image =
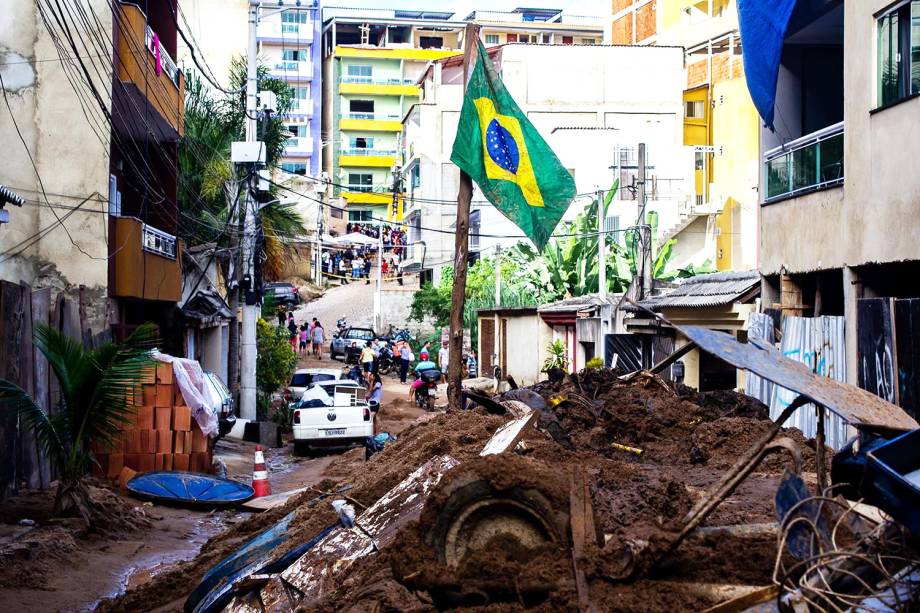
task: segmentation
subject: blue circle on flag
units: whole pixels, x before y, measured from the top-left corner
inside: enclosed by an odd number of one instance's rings
[[[488,154],[495,164],[513,174],[516,174],[520,159],[519,149],[513,137],[507,129],[499,123],[497,119],[492,119],[486,130],[486,143]]]

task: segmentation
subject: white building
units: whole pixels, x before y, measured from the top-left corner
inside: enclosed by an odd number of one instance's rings
[[[665,47],[620,47],[508,44],[490,49],[489,55],[512,96],[574,176],[579,196],[565,217],[571,220],[597,190],[611,187],[619,160],[622,190],[608,212],[607,229],[621,230],[636,223],[638,211],[634,181],[637,170],[636,152],[639,141],[648,144],[648,211],[659,211],[659,232],[678,223],[678,204],[683,203],[693,187],[685,157],[692,155],[682,144],[682,87],[684,72],[682,49]],[[406,216],[412,260],[438,278],[442,264],[453,262],[455,209],[460,170],[449,160],[462,106],[462,57],[436,61],[421,78],[422,98],[404,118],[403,149],[407,201]],[[509,246],[521,240],[522,232],[486,201],[478,188],[474,190],[471,220],[471,251],[487,252],[498,244]],[[611,235],[622,240],[622,232]]]

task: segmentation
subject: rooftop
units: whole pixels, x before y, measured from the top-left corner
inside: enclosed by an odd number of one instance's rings
[[[759,294],[761,277],[759,271],[752,271],[715,273],[695,276],[687,279],[669,293],[642,301],[640,305],[656,311],[665,308],[698,308],[729,305],[738,302],[748,302]]]
[[[577,311],[587,308],[601,306],[606,304],[615,305],[619,304],[621,298],[621,294],[607,294],[603,300],[598,294],[593,293],[561,300],[538,307],[537,311],[541,313],[564,312]]]

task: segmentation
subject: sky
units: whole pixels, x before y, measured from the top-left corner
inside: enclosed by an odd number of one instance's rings
[[[366,7],[373,8],[418,9],[438,11],[453,11],[456,18],[462,18],[474,10],[489,10],[508,11],[518,7],[539,8],[558,8],[574,14],[591,15],[602,15],[605,8],[609,9],[609,0],[325,0],[324,4],[330,6]]]

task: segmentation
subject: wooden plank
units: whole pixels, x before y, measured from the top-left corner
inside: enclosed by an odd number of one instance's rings
[[[39,407],[50,412],[50,381],[51,377],[49,365],[43,354],[33,344],[33,380],[34,398]],[[50,322],[51,288],[44,288],[31,292],[32,321],[34,330],[35,325],[40,324],[48,325]],[[40,480],[39,487],[45,488],[50,486],[51,479],[50,468],[47,457],[39,452],[38,457]]]
[[[538,414],[535,410],[528,414],[517,419],[508,422],[502,426],[493,434],[480,453],[481,456],[495,455],[514,448],[518,441],[523,435],[527,426],[534,422]]]
[[[21,323],[20,366],[20,386],[33,398],[35,397],[34,374],[34,352],[32,339],[33,327],[31,301],[31,288],[28,284],[20,283],[22,315]],[[27,488],[35,489],[42,486],[39,464],[39,453],[33,431],[20,423],[20,441],[18,478],[20,483],[24,483]]]
[[[20,351],[22,328],[21,288],[16,284],[0,280],[0,377],[20,385]],[[19,469],[19,442],[18,415],[15,410],[9,410],[5,407],[0,413],[0,500],[18,491],[17,477]]]
[[[269,510],[282,505],[286,503],[290,498],[310,489],[308,486],[287,491],[252,499],[240,505],[248,510],[259,511]]]
[[[307,601],[319,598],[338,587],[340,574],[355,561],[391,544],[403,527],[419,517],[428,494],[447,472],[460,463],[447,455],[432,458],[403,480],[358,517],[352,529],[340,528],[332,531],[299,559],[264,587],[260,595],[266,611],[290,611],[297,603],[290,602],[290,595],[294,589]]]
[[[579,603],[579,610],[583,612],[593,612],[598,609],[591,603],[587,575],[580,565],[586,554],[586,550],[591,542],[596,546],[596,532],[593,508],[588,480],[583,470],[576,470],[571,477],[570,494],[570,523],[573,543],[572,554],[572,561],[576,587]]]

